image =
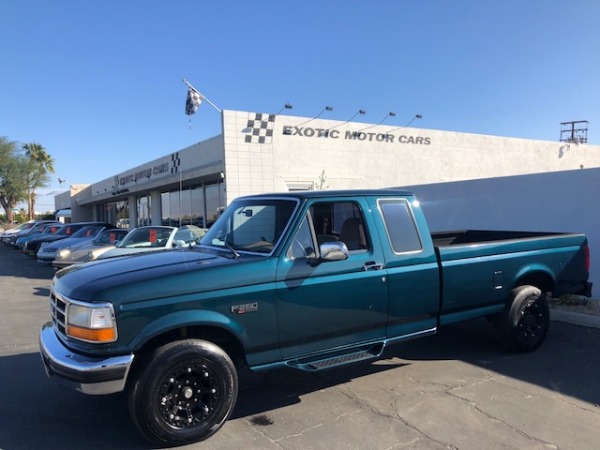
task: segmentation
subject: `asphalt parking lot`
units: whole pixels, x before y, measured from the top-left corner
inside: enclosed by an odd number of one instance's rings
[[[499,347],[489,324],[482,320],[447,328],[437,335],[392,347],[382,360],[311,374],[283,370],[242,378],[239,399],[233,416],[218,433],[207,441],[181,448],[198,449],[594,449],[599,448],[600,410],[600,330],[553,321],[548,337],[542,348],[532,354],[511,354]],[[40,326],[49,319],[48,287],[55,271],[5,246],[0,244],[0,450],[42,449],[152,449],[138,434],[129,418],[124,395],[92,397],[64,390],[46,377],[38,352],[37,336]]]

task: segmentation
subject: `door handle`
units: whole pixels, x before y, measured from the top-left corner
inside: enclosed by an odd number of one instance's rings
[[[363,270],[365,271],[378,270],[382,270],[384,267],[385,266],[381,263],[377,263],[373,261],[372,261],[365,263],[363,266]]]

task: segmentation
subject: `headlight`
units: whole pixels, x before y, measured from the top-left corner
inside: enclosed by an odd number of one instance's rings
[[[56,259],[64,259],[70,254],[70,250],[68,249],[62,249],[58,251],[56,255]]]
[[[70,303],[67,312],[67,327],[66,332],[67,336],[88,342],[101,343],[107,343],[116,341],[117,337],[117,331],[113,308],[111,304],[91,305],[89,306],[80,304]]]

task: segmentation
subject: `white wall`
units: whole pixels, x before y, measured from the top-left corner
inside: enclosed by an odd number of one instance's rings
[[[432,231],[471,229],[486,229],[536,231],[581,232],[588,236],[591,258],[590,280],[595,284],[594,298],[600,298],[600,168],[560,172],[495,178],[448,183],[410,186],[400,186],[415,193],[420,201]]]
[[[554,172],[600,167],[600,146],[512,138],[406,127],[399,127],[288,116],[235,111],[223,111],[223,120],[227,197],[228,202],[240,195],[290,190],[297,186],[309,186],[316,189],[376,188],[394,185],[410,185],[479,179],[526,174]]]
[[[260,127],[260,120],[256,122],[257,113],[233,111],[223,111],[223,132],[225,155],[226,204],[240,196],[261,193],[278,191],[275,183],[274,154],[274,142],[272,136],[259,143],[259,136],[252,136],[252,126],[248,126],[249,122],[255,123]],[[274,122],[268,120],[269,115],[265,114],[264,129],[255,128],[263,135],[267,135],[267,131],[273,132]],[[246,142],[246,137],[252,137],[252,142]]]
[[[216,136],[130,169],[125,168],[115,176],[95,183],[90,186],[87,196],[78,198],[78,204],[89,204],[103,202],[108,202],[127,199],[131,194],[149,193],[155,190],[159,190],[165,186],[178,184],[180,180],[184,182],[190,179],[199,179],[203,177],[212,177],[216,180],[224,169],[224,148],[222,136]]]

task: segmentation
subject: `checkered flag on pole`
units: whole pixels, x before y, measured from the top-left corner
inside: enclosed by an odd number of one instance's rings
[[[187,97],[186,101],[185,114],[189,116],[193,115],[197,110],[203,99],[200,93],[193,89],[194,88],[189,87],[188,90]]]
[[[183,79],[183,82],[187,85],[188,89],[186,101],[186,105],[185,112],[189,117],[189,126],[191,130],[191,115],[195,114],[200,104],[205,101],[220,113],[223,111],[219,108],[190,84],[187,80]]]

